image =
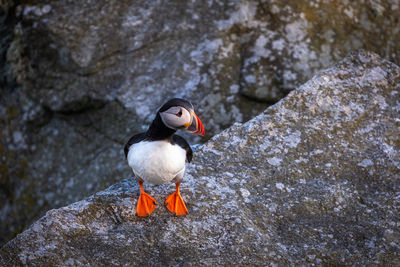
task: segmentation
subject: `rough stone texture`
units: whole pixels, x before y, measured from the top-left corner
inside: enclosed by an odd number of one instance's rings
[[[309,79],[315,71],[332,64],[354,48],[367,48],[397,63],[400,57],[400,8],[397,0],[379,1],[224,1],[95,1],[8,0],[0,2],[0,57],[6,63],[0,65],[1,94],[0,103],[0,152],[1,158],[0,199],[0,243],[10,238],[50,208],[59,207],[80,199],[116,182],[117,177],[126,177],[129,171],[121,160],[121,147],[131,135],[140,131],[151,121],[158,106],[171,96],[181,96],[193,101],[210,137],[234,123],[246,121],[265,109],[268,103],[276,101],[292,89]]]
[[[400,265],[400,68],[372,53],[362,51],[351,54],[336,66],[321,72],[281,101],[245,124],[236,124],[213,138],[196,152],[194,162],[188,169],[181,190],[191,214],[185,217],[173,217],[161,204],[149,218],[139,218],[133,215],[139,188],[134,180],[127,179],[82,201],[51,211],[0,250],[1,263],[8,265],[53,266],[65,265],[122,266],[158,265],[169,266],[262,265],[276,263],[282,264],[373,265]],[[173,189],[173,184],[155,187],[146,186],[147,190],[160,204]]]
[[[400,7],[398,1],[337,1],[323,0],[321,1],[264,1],[249,7],[255,14],[243,26],[247,32],[242,59],[240,89],[241,93],[253,98],[265,101],[273,101],[279,99],[286,93],[307,80],[318,70],[325,68],[342,59],[345,54],[354,49],[362,48],[377,52],[382,56],[389,58],[399,65],[400,61],[399,46],[400,34]]]

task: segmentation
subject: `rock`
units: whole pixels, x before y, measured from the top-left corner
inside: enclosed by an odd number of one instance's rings
[[[374,51],[398,64],[400,63],[399,46],[400,35],[399,26],[400,7],[398,1],[385,1],[385,3],[373,1],[306,1],[302,2],[272,1],[262,1],[257,3],[247,2],[241,3],[237,13],[233,12],[224,25],[227,29],[232,30],[232,24],[240,29],[239,37],[242,43],[240,81],[240,92],[248,97],[262,101],[273,102],[278,100],[288,92],[307,80],[318,70],[325,68],[342,59],[345,54],[352,50],[363,48]]]
[[[367,48],[399,64],[400,38],[398,19],[400,11],[397,1],[391,0],[382,3],[375,1],[309,1],[305,3],[274,1],[183,2],[171,1],[164,3],[126,0],[118,1],[13,1],[7,0],[0,3],[0,31],[2,38],[0,45],[0,55],[5,64],[0,64],[0,84],[2,91],[0,102],[0,151],[1,157],[0,204],[0,245],[23,229],[50,208],[60,207],[83,198],[116,182],[117,177],[126,177],[130,171],[121,160],[123,156],[121,148],[130,136],[144,129],[150,122],[157,107],[170,97],[176,96],[188,98],[195,103],[196,111],[205,123],[208,138],[236,122],[246,122],[293,89],[310,78],[317,70],[331,65],[353,49]],[[191,143],[199,143],[201,139],[191,139]]]
[[[52,210],[0,250],[0,263],[7,265],[57,266],[62,265],[186,265],[263,265],[267,263],[285,265],[400,265],[400,220],[398,208],[400,204],[400,68],[373,53],[361,51],[349,55],[336,66],[319,73],[279,102],[245,124],[236,124],[214,137],[197,151],[193,162],[187,170],[181,190],[190,212],[187,217],[173,217],[161,204],[149,218],[137,218],[134,213],[139,188],[134,180],[127,179],[81,201],[59,209]],[[173,185],[151,186],[144,188],[160,203],[174,189]]]

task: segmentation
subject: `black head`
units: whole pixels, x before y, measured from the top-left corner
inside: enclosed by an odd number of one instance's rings
[[[167,110],[172,107],[178,106],[183,107],[187,110],[189,111],[194,109],[193,105],[188,101],[184,99],[178,98],[175,98],[168,100],[159,110],[158,112],[163,112]]]
[[[146,133],[154,140],[158,140],[166,138],[170,138],[178,130],[183,130],[189,132],[193,134],[204,136],[205,132],[202,123],[195,113],[193,106],[190,102],[184,99],[178,98],[174,98],[169,100],[159,109],[153,122]]]

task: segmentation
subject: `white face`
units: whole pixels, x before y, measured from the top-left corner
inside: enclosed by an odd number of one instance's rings
[[[165,111],[159,113],[164,124],[168,127],[175,130],[188,128],[192,122],[192,116],[189,111],[182,107],[178,106],[174,106]]]

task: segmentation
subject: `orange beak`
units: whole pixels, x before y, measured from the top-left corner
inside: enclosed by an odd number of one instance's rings
[[[186,130],[187,131],[193,134],[199,135],[204,137],[205,133],[204,127],[201,121],[194,112],[195,111],[191,111],[192,117],[192,122]]]

